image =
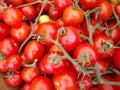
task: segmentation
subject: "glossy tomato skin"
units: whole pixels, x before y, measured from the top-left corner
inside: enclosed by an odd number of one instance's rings
[[[49,53],[48,53],[42,58],[43,59],[38,62],[38,66],[41,72],[48,74],[56,74],[61,73],[66,67],[67,69],[67,66],[69,63],[67,59],[62,59],[62,60],[58,57],[63,56],[63,53],[59,52],[51,52]],[[57,58],[56,61],[52,61],[53,58],[57,57],[55,58]]]
[[[62,17],[60,18],[58,18],[55,23],[56,23],[56,24],[59,28],[63,26],[63,27],[66,26],[65,22],[64,22]]]
[[[76,28],[75,28],[71,26],[65,26],[67,27],[63,27],[65,31],[65,34],[61,35],[60,35],[58,39],[61,44],[66,51],[68,52],[72,51],[78,46],[80,39],[79,33],[77,32]],[[69,48],[68,49],[68,47],[69,47]]]
[[[24,0],[5,0],[3,1],[9,4],[12,4],[14,6],[22,5],[24,2]]]
[[[115,11],[119,18],[120,18],[120,2],[116,5],[115,10]]]
[[[30,3],[35,1],[37,0],[23,0],[27,3]]]
[[[16,41],[12,38],[6,38],[2,40],[0,44],[0,51],[4,56],[8,56],[12,55],[17,54],[18,50],[18,43],[16,43]]]
[[[22,25],[18,28],[16,28],[12,27],[10,33],[11,37],[12,37],[18,42],[22,43],[28,36],[29,35],[31,30],[30,29],[30,28],[27,23],[22,23]]]
[[[5,77],[4,80],[6,84],[10,87],[17,87],[22,84],[23,81],[21,77],[20,71],[15,71],[17,72],[13,72],[13,77],[9,78],[10,77]]]
[[[53,43],[48,39],[51,38],[55,40],[57,35],[58,27],[55,23],[51,22],[45,22],[47,23],[40,24],[38,28],[35,33],[38,34],[43,35],[44,39],[41,41],[46,44],[45,45],[49,47],[53,45]]]
[[[11,8],[7,8],[3,13],[2,18],[3,16],[3,21],[7,24],[12,27],[19,27],[23,24],[22,23],[23,16],[20,10],[14,7],[9,7]]]
[[[94,45],[98,48],[99,54],[99,59],[103,59],[111,57],[114,53],[114,48],[111,47],[114,45],[114,41],[109,39],[111,39],[111,37],[104,35],[100,35],[98,36],[93,39],[94,43]],[[101,43],[107,43],[105,44],[109,46],[106,48],[101,49],[101,48],[106,46],[102,46],[104,45]]]
[[[37,14],[37,11],[35,7],[31,5],[23,7],[20,9],[23,14],[26,18],[26,20],[34,20]]]
[[[78,26],[78,24],[82,23],[82,22],[84,19],[84,15],[82,9],[78,8],[79,9],[72,7],[74,6],[70,6],[66,8],[63,13],[63,21],[64,21],[66,25],[77,26]]]
[[[18,55],[13,55],[9,56],[6,60],[6,65],[8,69],[13,71],[16,70],[17,70],[21,67],[22,63],[22,58]]]
[[[30,90],[30,84],[26,83],[21,87],[20,86],[20,90]]]
[[[25,58],[26,58],[28,62],[32,62],[36,59],[40,60],[42,57],[44,53],[44,46],[41,44],[42,43],[36,40],[31,40],[30,43],[29,41],[25,47],[24,52]]]
[[[86,61],[85,63],[85,66],[92,66],[95,65],[96,62],[98,58],[98,51],[97,51],[97,48],[95,46],[91,45],[92,44],[86,43],[86,44],[81,44],[78,47],[76,47],[75,51],[74,51],[74,57],[75,59],[82,58],[84,57],[84,54],[86,54],[89,53],[88,59],[89,59],[89,61],[87,61],[86,59],[84,61]],[[80,64],[84,64],[81,61]],[[86,56],[86,55],[85,56]]]
[[[107,20],[111,17],[113,13],[112,10],[112,5],[107,1],[101,1],[100,6],[100,12],[98,16],[98,20],[106,21]]]
[[[10,27],[6,24],[0,22],[0,40],[6,38],[10,33]]]
[[[30,85],[30,90],[53,90],[53,86],[52,81],[51,79],[45,76],[40,76],[36,78],[35,78]]]
[[[39,76],[40,72],[38,68],[32,67],[24,67],[21,72],[21,76],[23,80],[27,83],[31,83],[33,79],[34,79]]]
[[[106,72],[107,68],[107,63],[103,60],[98,60],[98,63],[99,71],[102,73]]]

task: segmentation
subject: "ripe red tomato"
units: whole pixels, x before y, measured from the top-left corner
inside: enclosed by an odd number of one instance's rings
[[[64,21],[66,25],[77,26],[81,23],[82,23],[82,22],[84,19],[84,15],[82,9],[78,8],[74,8],[73,6],[70,6],[66,8],[63,13],[63,21]]]
[[[115,75],[114,80],[116,82],[120,82],[120,75]],[[115,90],[119,90],[120,88],[120,86],[115,85],[114,88],[115,86]]]
[[[119,18],[120,18],[120,1],[115,7],[115,11]]]
[[[30,3],[35,1],[37,0],[23,0],[27,3]]]
[[[51,79],[45,76],[40,76],[36,78],[35,78],[30,85],[30,90],[53,90],[53,84]]]
[[[20,71],[16,71],[12,73],[14,74],[13,75],[10,79],[9,75],[8,77],[4,77],[4,80],[6,84],[10,87],[17,87],[21,85],[23,81],[21,77],[21,75]]]
[[[100,12],[98,16],[98,20],[106,21],[107,20],[111,17],[113,13],[112,8],[112,4],[111,4],[107,1],[101,1],[100,4]]]
[[[44,46],[41,44],[42,43],[36,40],[31,40],[30,43],[29,41],[25,47],[24,52],[25,58],[26,58],[28,62],[32,62],[36,59],[40,60],[42,57],[44,53]]]
[[[32,67],[23,67],[22,71],[21,72],[21,76],[23,80],[27,83],[31,83],[33,79],[34,79],[39,76],[40,72],[38,68]]]
[[[44,44],[45,42],[45,45],[50,47],[51,46],[54,44],[48,39],[51,38],[55,40],[57,35],[58,27],[55,23],[51,22],[45,22],[47,23],[40,24],[38,28],[35,33],[38,34],[43,35],[43,40],[41,40]]]
[[[20,86],[20,90],[30,90],[30,84],[26,83],[21,87]]]
[[[37,11],[35,7],[31,5],[23,7],[20,9],[23,14],[26,18],[26,20],[34,20],[37,14]]]
[[[2,16],[5,23],[11,26],[12,27],[19,27],[23,24],[22,23],[23,16],[20,10],[14,7],[9,7],[11,8],[8,8],[4,11]]]
[[[79,87],[77,77],[75,73],[71,70],[67,69],[64,70],[64,71],[58,74],[54,75],[52,79],[53,79],[53,82],[55,90],[80,90]]]
[[[63,20],[62,16],[61,18],[58,18],[55,23],[56,23],[56,24],[59,28],[63,26],[66,26],[64,21]]]
[[[80,57],[80,61],[78,60],[80,63],[80,64],[84,64],[86,66],[91,66],[95,65],[96,62],[98,58],[98,52],[96,47],[95,46],[88,43],[84,44],[81,44],[77,47],[76,48],[74,51],[74,57],[75,59],[79,59]]]
[[[22,58],[18,55],[13,55],[9,56],[6,60],[6,65],[8,69],[9,70],[13,71],[17,70],[21,67],[22,63]]]
[[[24,2],[24,0],[5,0],[3,1],[14,6],[22,5]]]
[[[96,36],[93,40],[94,40],[94,45],[98,48],[99,54],[99,59],[103,59],[108,58],[112,56],[113,56],[114,52],[114,47],[113,49],[114,43],[113,39],[112,41],[111,38],[109,36],[103,35],[98,35],[100,36]]]
[[[17,41],[21,43],[27,38],[30,33],[31,29],[30,31],[30,28],[27,23],[22,23],[22,25],[18,28],[16,28],[12,27],[10,33],[11,37],[12,37]]]
[[[0,39],[4,39],[5,38],[9,35],[10,31],[10,29],[8,25],[0,22]]]
[[[38,62],[38,66],[41,72],[45,73],[46,74],[56,74],[61,73],[66,67],[67,69],[67,67],[69,63],[67,60],[68,59],[62,59],[59,57],[64,55],[60,52],[51,52],[49,53],[48,53],[42,58],[43,59]]]
[[[0,3],[0,8],[1,6],[0,11],[0,20],[2,20],[2,15],[4,11],[4,7],[3,3]]]
[[[75,28],[71,26],[68,26],[61,28],[60,32],[61,30],[62,32],[62,34],[60,34],[58,39],[60,43],[67,52],[73,51],[78,45],[80,40],[80,38],[79,34],[76,29],[77,28]],[[69,47],[69,48],[68,49],[68,47]]]
[[[98,60],[98,67],[100,72],[102,73],[106,72],[107,68],[107,63],[103,60]]]
[[[18,50],[18,45],[14,39],[12,38],[3,38],[5,39],[1,40],[0,47],[0,54],[1,52],[4,56],[8,56],[12,55],[17,54]]]

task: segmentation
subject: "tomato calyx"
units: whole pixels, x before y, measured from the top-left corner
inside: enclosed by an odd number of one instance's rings
[[[5,60],[3,59],[7,57],[5,56],[0,53],[0,60]]]
[[[58,34],[61,36],[66,34],[67,33],[64,27],[62,27],[58,30]]]
[[[15,71],[10,71],[6,72],[3,76],[5,78],[9,78],[9,79],[13,78],[13,75]],[[17,71],[16,70],[16,72],[17,72]]]

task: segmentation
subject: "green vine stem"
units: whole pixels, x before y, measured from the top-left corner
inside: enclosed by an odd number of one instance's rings
[[[18,53],[19,55],[21,51],[24,46],[33,35],[35,29],[35,25],[36,26],[40,16],[41,16],[42,13],[46,4],[48,1],[49,0],[44,0],[42,7],[36,19],[34,24],[33,24],[31,32],[27,38],[21,45],[19,48]]]

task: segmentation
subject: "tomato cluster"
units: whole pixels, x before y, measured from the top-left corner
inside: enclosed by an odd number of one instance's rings
[[[119,90],[120,88],[120,0],[4,0],[0,2],[0,71],[3,75],[3,78],[6,84],[10,87],[19,87],[19,90]]]

